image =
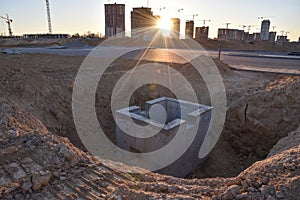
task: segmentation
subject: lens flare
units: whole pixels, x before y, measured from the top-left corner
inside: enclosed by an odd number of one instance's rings
[[[157,22],[157,27],[161,29],[170,30],[172,25],[171,19],[170,19],[164,17],[160,18]]]

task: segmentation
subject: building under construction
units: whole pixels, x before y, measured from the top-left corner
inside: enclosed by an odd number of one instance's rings
[[[23,37],[25,39],[65,39],[70,38],[70,35],[68,34],[24,34]]]
[[[192,39],[194,35],[194,21],[192,20],[188,20],[190,21],[186,21],[185,33],[185,37],[186,39],[190,38]]]
[[[134,38],[139,37],[139,35],[134,33],[135,31],[133,30],[143,28],[148,28],[156,26],[158,19],[159,21],[159,16],[154,16],[152,11],[151,8],[145,7],[141,7],[137,8],[133,8],[133,11],[131,11],[131,37]]]
[[[269,42],[275,42],[276,38],[277,32],[271,31],[273,32],[269,32]]]
[[[204,26],[202,27],[196,27],[195,35],[195,39],[198,40],[208,40],[209,27]]]
[[[270,20],[263,20],[261,25],[260,40],[264,41],[265,40],[269,40],[269,34],[270,24]]]
[[[220,28],[222,29],[218,29],[218,39],[221,40],[243,40],[246,34],[245,35],[243,30],[233,29],[228,29]]]
[[[288,40],[287,36],[281,35],[279,36],[277,36],[277,38],[276,42],[279,43],[288,43],[289,42],[289,38]]]
[[[180,37],[180,19],[178,18],[171,18],[171,24],[172,22],[170,36],[171,38],[175,38],[179,39]]]
[[[118,34],[123,33],[124,33],[125,36],[125,4],[118,4],[114,3],[116,4],[105,4],[105,37],[112,37]]]

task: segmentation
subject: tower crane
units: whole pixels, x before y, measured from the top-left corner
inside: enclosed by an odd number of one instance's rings
[[[178,11],[176,12],[181,13],[179,12],[183,11],[183,8],[180,8],[176,10]]]
[[[198,14],[194,14],[192,15],[185,15],[188,16],[192,16],[193,22],[195,18],[195,17],[199,15]]]
[[[166,7],[159,6],[161,7],[157,8],[151,8],[154,10],[159,10],[160,13],[161,11],[166,9]]]
[[[285,32],[285,36],[289,36],[287,35],[291,32]]]
[[[165,9],[167,8],[165,7],[161,7],[159,8],[160,12]]]
[[[49,0],[46,0],[47,14],[48,22],[48,26],[49,32],[51,35],[52,31],[52,27],[51,23],[50,10]]]
[[[11,27],[11,23],[14,21],[10,18],[9,17],[7,13],[6,16],[7,17],[0,16],[0,18],[4,19],[7,24],[8,24],[8,28],[9,36],[12,36],[13,34]]]
[[[258,19],[262,20],[270,18],[273,18],[275,16],[260,16],[262,17],[258,17]]]
[[[206,22],[211,22],[211,20],[207,19],[203,19],[205,20],[198,20],[203,22],[203,26],[205,26]]]
[[[247,27],[249,28],[247,29],[250,34],[251,27],[256,27],[253,25],[248,25]]]
[[[176,10],[177,14],[178,12],[178,17],[180,17],[180,15],[181,11],[185,10],[183,8],[179,8],[177,9]]]
[[[228,29],[230,24],[232,23],[226,23],[223,25],[226,25],[226,29]]]
[[[241,26],[243,30],[248,26],[244,25],[239,25],[240,28]]]
[[[193,18],[193,22],[194,20],[194,19],[197,15],[198,17],[198,14],[193,14],[192,16]]]

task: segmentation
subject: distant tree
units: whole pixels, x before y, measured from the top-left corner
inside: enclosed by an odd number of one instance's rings
[[[78,33],[76,33],[72,35],[72,38],[80,38],[80,34]]]

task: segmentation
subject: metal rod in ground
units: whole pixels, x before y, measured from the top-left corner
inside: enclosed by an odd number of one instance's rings
[[[222,48],[222,43],[220,41],[219,49],[218,58],[220,61]]]

